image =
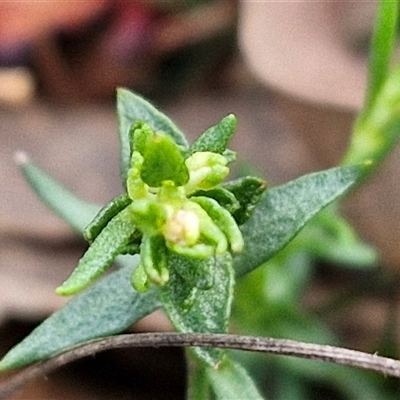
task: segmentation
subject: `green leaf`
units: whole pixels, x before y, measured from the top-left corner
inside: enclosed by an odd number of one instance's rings
[[[231,138],[235,131],[237,124],[237,119],[233,114],[229,114],[229,115],[225,117],[216,125],[211,127],[204,132],[190,147],[187,156],[189,156],[196,152],[212,152],[222,154],[224,153]]]
[[[149,140],[144,149],[143,156],[144,160],[141,175],[142,180],[151,187],[161,187],[164,181],[173,181],[176,186],[183,186],[189,181],[189,172],[186,166],[184,158],[175,142],[168,136],[163,134],[154,134],[152,138]]]
[[[232,260],[230,254],[227,252],[225,256],[216,257],[214,280],[213,286],[207,290],[201,290],[197,288],[191,288],[187,285],[185,280],[180,276],[179,271],[186,267],[193,267],[193,264],[185,264],[185,257],[171,257],[170,264],[170,280],[161,290],[162,298],[165,310],[174,325],[179,332],[199,332],[222,333],[227,331],[228,321],[230,314],[233,293],[234,277],[232,266]],[[224,351],[217,349],[194,348],[195,354],[207,363],[213,366],[218,363]],[[183,265],[176,266],[178,263],[182,263]]]
[[[313,238],[315,239],[314,243],[309,242],[309,249],[320,259],[343,266],[356,269],[368,269],[377,267],[378,263],[378,256],[376,250],[371,246],[359,240],[346,243],[346,242],[337,241],[336,239],[324,234],[323,232],[314,232]]]
[[[85,229],[83,233],[85,239],[90,242],[93,242],[94,240],[113,217],[118,213],[128,206],[132,201],[126,193],[125,193],[116,197],[109,202],[103,207],[101,209],[94,218]]]
[[[304,176],[279,187],[273,188],[265,192],[250,218],[241,228],[245,244],[244,252],[234,256],[234,266],[238,275],[242,275],[251,271],[267,261],[291,241],[304,225],[321,210],[355,185],[369,167],[366,163],[361,165],[340,167]]]
[[[226,159],[228,164],[235,162],[237,158],[237,154],[236,152],[229,149],[226,149],[222,154],[225,158]]]
[[[223,207],[232,214],[240,208],[239,202],[233,194],[228,190],[220,186],[209,190],[200,190],[193,193],[192,196],[206,196],[215,200]]]
[[[170,258],[170,263],[174,265],[174,269],[184,280],[186,285],[203,290],[209,290],[213,285],[216,266],[216,261],[214,255],[204,259],[195,259],[181,256],[175,253],[171,253]]]
[[[61,295],[69,295],[74,294],[86,287],[104,272],[112,263],[116,257],[124,251],[129,244],[131,237],[135,231],[135,225],[131,218],[131,210],[127,207],[115,216],[100,233],[88,249],[80,260],[77,266],[71,275],[61,286],[56,289],[56,292]]]
[[[306,249],[311,253],[321,259],[346,266],[356,268],[367,268],[376,267],[378,262],[378,254],[374,248],[361,240],[355,231],[351,226],[339,213],[334,203],[316,215],[305,227],[292,243],[299,247]]]
[[[218,366],[218,368],[212,368],[208,367],[206,371],[213,390],[214,390],[217,400],[231,400],[235,399],[246,400],[263,400],[263,399],[255,385],[245,370],[237,363],[225,357],[222,362]]]
[[[117,334],[126,329],[131,325],[160,307],[160,303],[157,290],[154,286],[148,292],[141,294],[133,290],[130,281],[130,276],[134,267],[138,264],[138,257],[127,256],[122,258],[125,267],[104,277],[88,289],[76,296],[61,309],[48,318],[20,343],[10,350],[0,362],[0,370],[6,370],[19,367],[49,358],[73,346],[92,339]]]
[[[168,259],[168,254],[164,239],[161,235],[155,235],[151,236],[143,235],[143,237],[140,249],[141,260],[141,264],[149,279],[154,283],[160,286],[164,285],[169,280]]]
[[[196,196],[191,199],[201,206],[208,214],[221,230],[225,235],[233,252],[238,252],[242,251],[244,246],[243,239],[242,235],[236,222],[232,216],[225,208],[221,207],[217,201],[211,198],[203,196]]]
[[[20,167],[25,178],[32,188],[43,202],[66,222],[76,231],[81,234],[100,209],[100,206],[86,202],[76,196],[62,185],[50,175],[37,166],[27,158],[24,154],[20,154]]]
[[[266,182],[258,177],[247,176],[231,181],[222,184],[223,188],[229,190],[235,197],[238,201],[240,205],[239,209],[234,212],[233,216],[239,225],[241,225],[249,219],[256,205],[259,203],[260,199],[266,188]]]
[[[186,147],[188,146],[187,140],[179,128],[165,115],[157,109],[150,103],[141,97],[123,88],[117,88],[117,112],[119,128],[119,134],[121,150],[120,164],[122,181],[124,186],[126,184],[127,172],[130,167],[130,153],[131,155],[129,132],[132,124],[138,121],[144,121],[149,124],[154,131],[161,131],[169,135],[179,146]]]
[[[187,388],[188,386],[187,400],[210,400],[212,394],[210,389],[210,383],[206,371],[209,367],[205,364],[199,360],[193,357],[189,350],[186,350],[187,356],[187,381],[188,379]]]

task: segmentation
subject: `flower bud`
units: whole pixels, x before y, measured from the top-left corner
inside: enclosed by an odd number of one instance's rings
[[[186,193],[189,194],[197,190],[210,190],[222,182],[229,173],[229,169],[227,166],[228,162],[224,156],[220,154],[209,152],[197,152],[187,158],[186,162],[185,162],[190,174],[189,182],[185,186]]]
[[[183,246],[192,246],[198,241],[200,234],[200,224],[198,216],[192,211],[184,210],[180,209],[170,218],[169,218],[164,226],[163,230],[163,234],[166,240],[175,244]]]
[[[165,207],[158,203],[152,199],[142,199],[140,200],[134,201],[128,206],[131,211],[132,215],[132,219],[139,229],[139,230],[148,235],[154,235],[159,233],[164,225],[167,218],[167,213]]]

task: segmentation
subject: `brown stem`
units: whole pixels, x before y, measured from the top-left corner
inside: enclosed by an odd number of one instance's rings
[[[213,347],[260,352],[326,361],[349,366],[356,367],[376,372],[389,376],[400,378],[400,361],[366,353],[332,346],[306,343],[291,340],[223,334],[179,333],[145,333],[143,334],[130,334],[115,336],[94,340],[77,346],[48,360],[28,367],[12,377],[7,382],[0,386],[0,399],[6,399],[13,393],[18,390],[29,381],[46,374],[55,369],[78,359],[109,349],[132,347],[167,347],[190,346]]]

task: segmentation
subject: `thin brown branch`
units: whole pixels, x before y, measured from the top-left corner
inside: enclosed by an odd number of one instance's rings
[[[272,354],[292,356],[330,362],[364,369],[390,376],[400,378],[400,361],[366,353],[327,345],[321,345],[281,339],[224,334],[178,333],[145,333],[143,334],[131,334],[115,336],[94,340],[75,347],[48,360],[28,367],[12,377],[7,382],[0,386],[0,399],[6,399],[28,382],[34,379],[47,374],[53,370],[74,361],[97,353],[105,350],[132,347],[172,347],[189,346],[212,347],[260,352]]]

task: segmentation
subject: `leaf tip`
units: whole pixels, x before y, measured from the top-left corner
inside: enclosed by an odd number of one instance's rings
[[[20,150],[15,152],[13,157],[14,161],[17,165],[22,166],[28,163],[29,162],[29,158],[26,152]]]
[[[231,113],[224,117],[222,121],[223,121],[228,124],[230,128],[231,134],[232,135],[236,129],[237,128],[238,120],[235,114]]]
[[[12,354],[12,349],[0,358],[0,373],[3,373],[9,371],[18,367],[19,366],[18,361],[16,364],[16,360],[15,358]],[[10,356],[11,354],[11,358]]]
[[[54,290],[57,295],[64,296],[69,296],[76,293],[79,289],[68,284],[68,280]]]
[[[127,89],[123,87],[117,87],[116,90],[117,95],[123,93],[127,91]]]

